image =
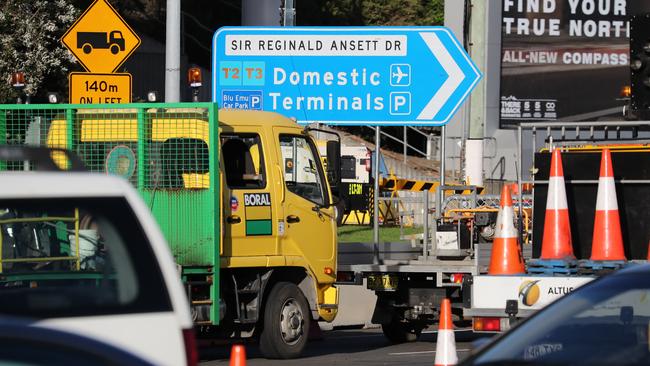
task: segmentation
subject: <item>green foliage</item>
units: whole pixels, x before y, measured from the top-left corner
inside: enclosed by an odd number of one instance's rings
[[[12,72],[23,71],[26,77],[26,84],[23,92],[29,96],[44,95],[46,86],[53,91],[64,92],[67,84],[67,74],[74,60],[73,58],[60,42],[61,37],[77,17],[78,11],[66,0],[12,0],[0,2],[0,103],[14,103],[17,93],[9,83]]]
[[[372,26],[387,25],[397,26],[416,25],[423,26],[442,25],[444,21],[444,0],[439,0],[322,0],[311,2],[300,10],[301,2],[298,2],[298,22],[302,25],[350,25],[355,26],[368,25]]]
[[[360,225],[345,225],[338,228],[338,238],[339,242],[373,242],[373,230],[372,226]],[[401,235],[407,236],[414,236],[418,234],[422,234],[423,230],[421,227],[405,227],[401,233],[399,227],[380,226],[379,231],[379,238],[381,242],[389,242],[406,241],[410,239],[406,238],[402,238]]]

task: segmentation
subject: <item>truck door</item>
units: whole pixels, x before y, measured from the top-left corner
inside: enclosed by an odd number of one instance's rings
[[[276,127],[273,132],[279,147],[279,160],[282,165],[284,190],[283,197],[285,233],[281,238],[281,253],[288,256],[295,255],[306,258],[310,264],[317,277],[325,278],[324,267],[335,267],[336,244],[336,221],[333,207],[322,208],[330,202],[329,192],[317,150],[312,141],[305,135],[297,134],[295,129],[287,129]]]
[[[276,254],[275,229],[273,224],[275,220],[273,206],[276,200],[269,178],[263,140],[258,132],[225,133],[221,132],[221,139],[222,150],[221,163],[225,173],[224,198],[224,218],[223,222],[225,233],[223,252],[224,256],[264,256]]]

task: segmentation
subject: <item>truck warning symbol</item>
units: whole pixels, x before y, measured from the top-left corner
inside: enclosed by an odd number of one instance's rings
[[[111,54],[115,55],[119,52],[125,50],[125,41],[122,35],[122,32],[118,30],[114,30],[110,32],[77,32],[77,48],[82,50],[85,54],[90,54],[95,49],[110,49]]]
[[[107,74],[116,72],[141,43],[140,39],[133,30],[116,11],[107,0],[94,0],[91,4],[67,31],[61,39],[62,42],[88,72],[99,74]]]

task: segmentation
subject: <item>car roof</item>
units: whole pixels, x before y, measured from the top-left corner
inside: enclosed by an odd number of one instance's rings
[[[121,178],[98,173],[60,172],[45,172],[25,171],[15,172],[0,172],[0,198],[48,198],[71,197],[95,197],[110,196],[115,197],[124,196],[129,188],[128,182]]]
[[[297,123],[286,117],[278,113],[274,112],[259,111],[236,109],[219,109],[218,114],[219,125],[230,125],[247,126],[251,125],[258,126],[262,122],[266,125],[278,126],[281,127],[298,127]]]

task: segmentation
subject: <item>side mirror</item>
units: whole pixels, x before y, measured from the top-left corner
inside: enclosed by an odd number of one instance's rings
[[[326,145],[327,151],[327,174],[331,186],[339,185],[341,174],[341,151],[340,142],[335,140],[329,140]]]

